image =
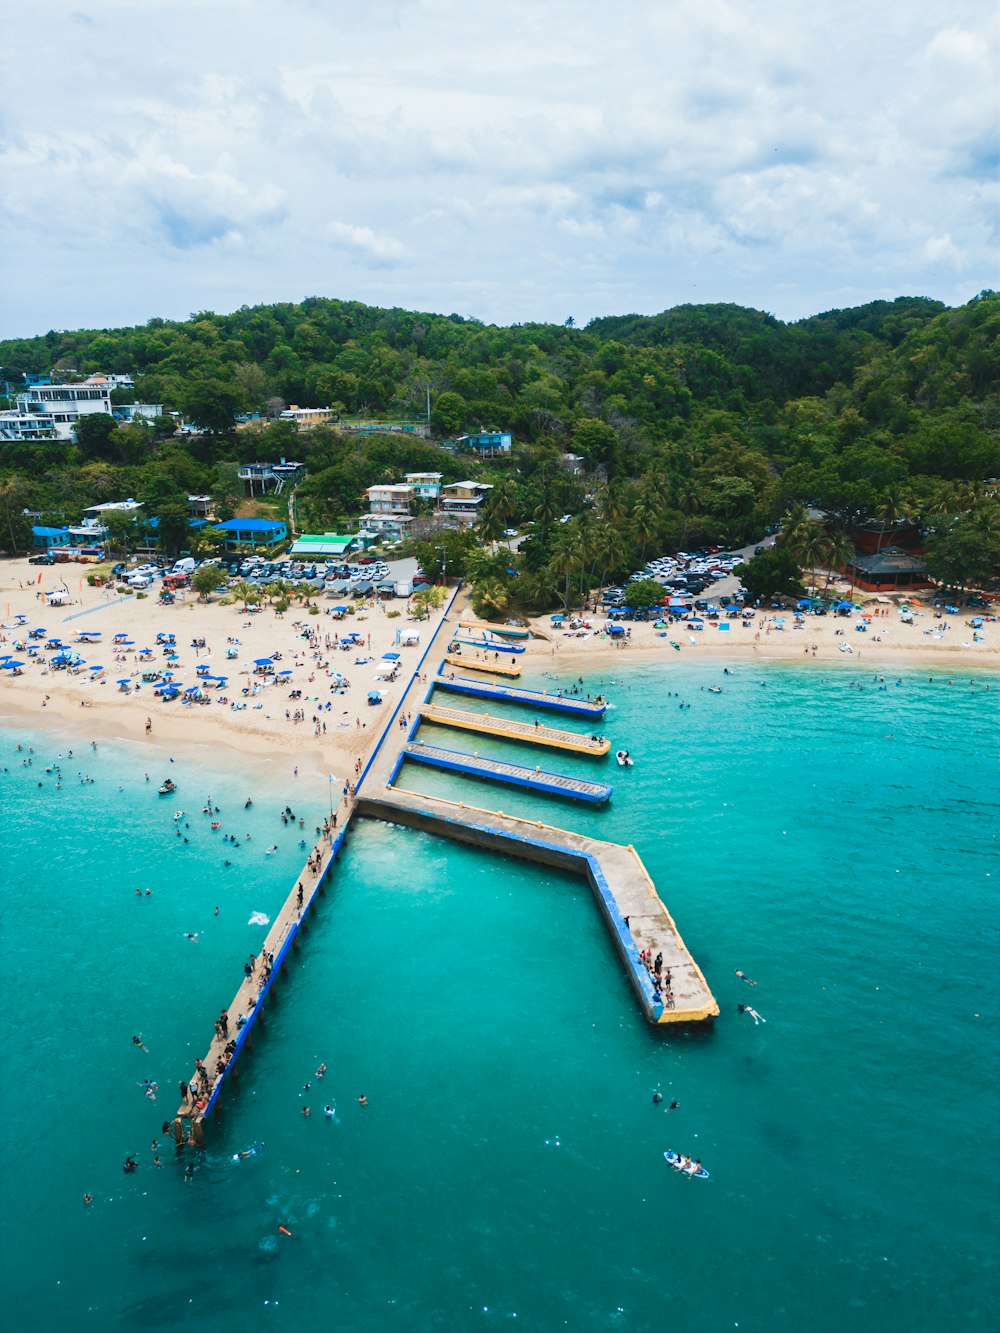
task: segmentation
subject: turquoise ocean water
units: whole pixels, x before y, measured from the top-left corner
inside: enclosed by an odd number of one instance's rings
[[[379,824],[360,823],[350,837],[332,886],[203,1155],[180,1158],[163,1142],[157,1170],[149,1146],[265,929],[247,924],[252,911],[273,915],[300,866],[299,830],[281,824],[277,811],[290,803],[310,838],[329,794],[274,775],[226,774],[186,757],[143,776],[149,751],[102,744],[97,751],[10,728],[0,732],[3,847],[0,1053],[7,1100],[1,1158],[3,1323],[23,1330],[176,1329],[207,1321],[220,1333],[273,1330],[682,1330],[686,1333],[994,1329],[1000,1326],[998,1072],[1000,953],[996,682],[907,674],[885,680],[812,666],[695,667],[683,660],[585,680],[615,698],[604,729],[636,756],[635,768],[533,751],[530,763],[610,777],[616,792],[607,810],[588,809],[407,768],[402,785],[635,843],[722,1006],[713,1032],[670,1036],[646,1027],[583,881]],[[702,1157],[711,1181],[679,1179],[662,1160],[667,1147]],[[253,838],[228,856],[200,810],[210,792],[226,831]],[[528,762],[526,751],[484,739],[475,746]],[[180,792],[158,799],[154,785],[172,770]],[[735,1012],[748,1001],[768,1020],[761,1027]],[[471,749],[468,737],[440,731],[442,744]],[[234,1164],[231,1154],[260,1141],[260,1154]],[[140,1085],[152,1076],[162,1089],[152,1104]],[[128,1151],[141,1163],[132,1177],[120,1170]],[[61,750],[62,786],[46,771]]]

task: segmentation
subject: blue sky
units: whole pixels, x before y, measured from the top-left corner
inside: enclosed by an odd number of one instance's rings
[[[27,336],[53,328],[106,327],[318,294],[469,316],[502,323],[660,310],[683,302],[734,301],[789,318],[903,294],[929,295],[955,305],[998,283],[998,12],[991,0],[855,2],[851,0],[614,0],[127,0],[43,0],[8,28],[0,134],[0,228],[4,237],[0,336]]]

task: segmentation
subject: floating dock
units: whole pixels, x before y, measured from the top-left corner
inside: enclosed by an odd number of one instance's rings
[[[402,754],[405,758],[427,766],[528,789],[535,792],[598,804],[604,803],[611,797],[613,789],[610,784],[593,782],[573,777],[504,762],[493,758],[445,749],[415,741],[405,744]]]
[[[610,742],[605,736],[597,739],[574,732],[557,730],[534,723],[522,722],[423,703],[419,708],[420,718],[427,722],[515,741],[597,756],[608,754]]]
[[[452,634],[449,644],[449,649],[456,643],[462,645],[490,651],[504,655],[519,655],[525,652],[524,644],[505,643],[498,640],[491,641],[480,638],[474,638],[457,634]]]
[[[595,718],[603,717],[607,706],[605,701],[582,700],[578,698],[473,680],[453,678],[440,674],[433,678],[436,688],[462,694],[570,714]]]
[[[497,625],[489,622],[475,621],[459,621],[460,630],[472,631],[481,633],[498,635],[504,638],[527,639],[531,637],[531,631],[526,627],[503,625]]]
[[[445,656],[444,662],[450,665],[497,675],[516,678],[522,673],[519,665],[505,665],[497,662],[489,663],[456,653]]]
[[[582,875],[590,886],[647,1020],[659,1026],[709,1023],[718,1015],[720,1009],[701,971],[691,955],[634,848],[605,842],[526,820],[461,804],[392,789],[377,794],[359,797],[355,813],[445,837],[492,852],[528,860]],[[640,959],[640,952],[647,948],[662,955],[662,977],[670,976],[672,1006],[656,994],[651,975]]]

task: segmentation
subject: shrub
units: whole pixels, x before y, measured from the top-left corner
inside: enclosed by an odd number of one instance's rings
[[[393,609],[386,612],[387,618],[398,618],[401,614],[400,610]]]

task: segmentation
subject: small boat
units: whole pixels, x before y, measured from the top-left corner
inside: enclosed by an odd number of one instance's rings
[[[708,687],[708,692],[715,694],[720,694],[723,692],[722,687],[717,685],[713,685]]]
[[[158,789],[160,795],[165,795],[176,791],[176,784],[171,779],[167,779]]]
[[[616,752],[616,759],[619,766],[624,767],[633,765],[634,761],[630,754],[627,750],[621,749]]]

